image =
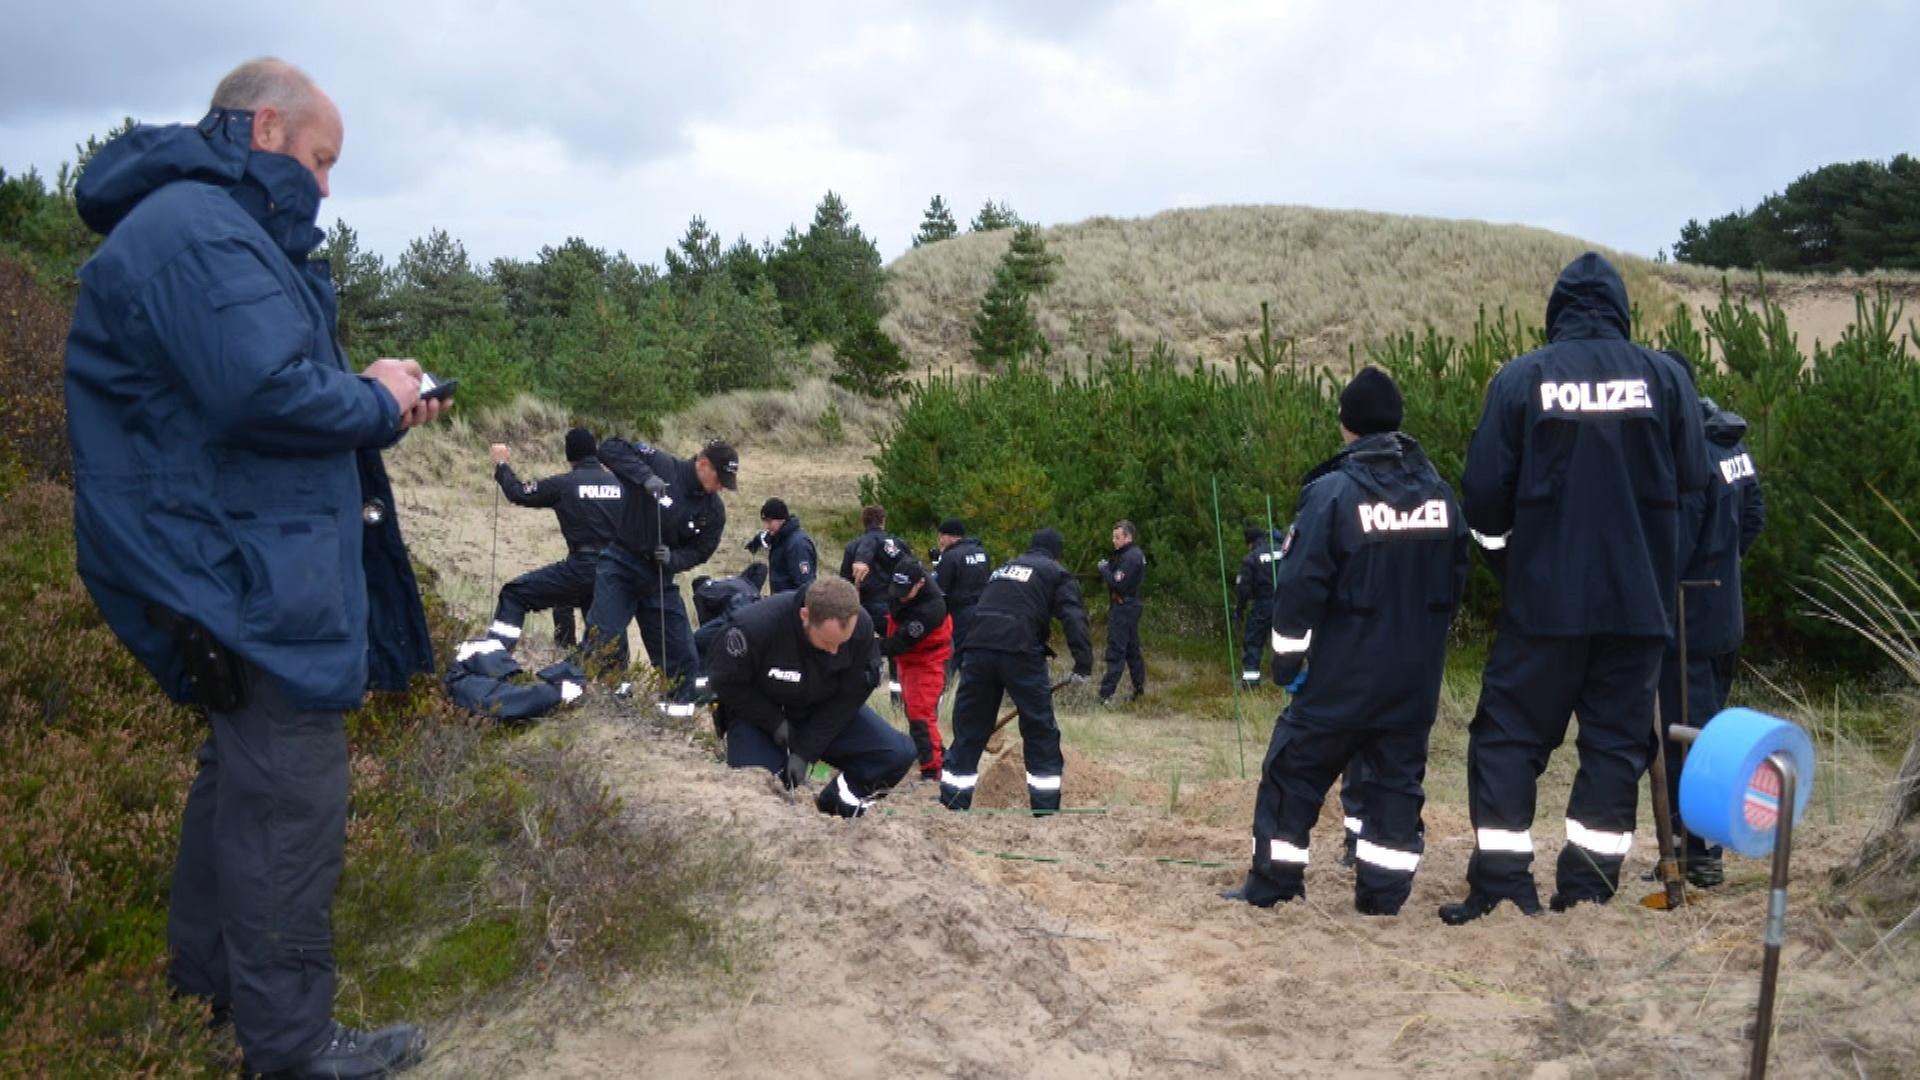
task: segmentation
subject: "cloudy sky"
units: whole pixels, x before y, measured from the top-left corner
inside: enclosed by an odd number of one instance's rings
[[[220,75],[249,55],[277,54],[306,67],[341,104],[348,136],[322,222],[341,216],[387,257],[436,225],[451,231],[477,258],[525,257],[574,235],[654,263],[698,213],[726,237],[777,238],[833,188],[890,259],[906,247],[931,194],[942,193],[963,221],[990,197],[1045,225],[1222,203],[1303,204],[1528,223],[1651,256],[1686,222],[1746,206],[1819,164],[1919,151],[1920,81],[1912,73],[1920,5],[1752,0],[1740,3],[1366,3],[1349,0],[1122,2],[673,3],[343,0],[321,5],[71,1],[11,5],[0,41],[0,168],[53,170],[77,142],[128,115],[150,123],[196,120]]]

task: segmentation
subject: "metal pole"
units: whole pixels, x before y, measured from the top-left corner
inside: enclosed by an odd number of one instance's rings
[[[501,490],[497,482],[494,487],[492,522],[492,533],[488,595],[483,602],[488,606],[496,605],[498,513],[501,496]]]
[[[1242,728],[1243,722],[1240,698],[1240,676],[1237,651],[1234,646],[1230,592],[1227,582],[1223,535],[1221,527],[1217,474],[1211,476],[1213,510],[1222,594],[1230,677],[1233,685],[1234,714],[1239,761],[1240,779],[1246,779],[1246,761]]]
[[[1687,639],[1686,598],[1688,589],[1707,587],[1718,587],[1721,582],[1717,579],[1700,580],[1681,580],[1677,598],[1678,638],[1680,705],[1679,723],[1690,727],[1694,725],[1690,715],[1690,677],[1688,663],[1689,656]],[[1687,835],[1686,823],[1682,820],[1677,822],[1675,842],[1680,849],[1678,857],[1684,860]],[[1683,749],[1675,768],[1683,770],[1685,753]]]
[[[1653,811],[1656,818],[1656,834],[1660,851],[1656,876],[1663,885],[1664,893],[1651,895],[1643,900],[1643,905],[1669,911],[1687,904],[1684,881],[1675,852],[1675,837],[1666,763],[1665,748],[1666,738],[1657,738],[1649,772]],[[1655,733],[1660,729],[1660,706],[1656,700],[1655,717]]]
[[[1785,940],[1787,889],[1794,811],[1797,804],[1797,776],[1790,755],[1777,751],[1766,759],[1780,777],[1780,800],[1776,822],[1767,918],[1764,942],[1765,950],[1754,1036],[1754,1047],[1748,1075],[1755,1080],[1765,1077],[1771,1038],[1781,950]]]

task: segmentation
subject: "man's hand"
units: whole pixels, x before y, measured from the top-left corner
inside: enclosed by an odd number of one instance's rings
[[[504,443],[495,443],[490,446],[491,459],[495,465],[503,465],[508,463],[510,459],[510,448]]]
[[[361,374],[382,386],[394,400],[402,416],[401,427],[411,426],[407,421],[411,412],[420,404],[420,391],[422,372],[419,364],[412,359],[380,358],[369,364]]]
[[[664,567],[670,562],[671,556],[671,549],[665,545],[658,545],[653,550],[653,557],[655,561]]]
[[[781,778],[786,787],[791,790],[800,787],[807,781],[811,763],[796,753],[789,750],[785,767],[782,771]]]
[[[1102,559],[1097,562],[1097,569],[1103,572],[1107,570],[1109,566],[1109,560],[1105,559]]]
[[[656,475],[649,477],[642,485],[645,492],[657,502],[662,499],[668,488],[667,482]]]
[[[850,568],[853,582],[857,585],[861,584],[872,568],[865,562],[854,562]]]
[[[784,749],[790,745],[791,733],[790,722],[783,719],[773,733],[772,737],[776,745]]]

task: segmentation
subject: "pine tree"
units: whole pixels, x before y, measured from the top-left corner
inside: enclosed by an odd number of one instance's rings
[[[912,243],[914,248],[951,238],[957,234],[958,228],[949,208],[941,195],[936,193],[926,211],[921,226]]]
[[[1056,276],[1055,266],[1060,262],[1060,258],[1047,252],[1043,235],[1038,227],[1029,223],[1020,223],[1016,227],[1005,257],[1005,262],[1028,295],[1036,295],[1052,283]]]
[[[691,292],[699,292],[719,269],[722,258],[720,237],[710,229],[702,216],[695,215],[675,249],[669,249],[664,256],[669,282],[676,288]]]
[[[1007,203],[988,200],[977,214],[970,225],[970,232],[984,232],[1012,228],[1020,224],[1021,220],[1017,214]]]
[[[975,317],[971,331],[974,359],[988,369],[1036,355],[1044,355],[1047,348],[1031,306],[1028,292],[1009,263],[1003,259]]]
[[[835,355],[838,370],[831,378],[832,382],[860,395],[877,399],[894,398],[904,391],[906,384],[902,377],[908,369],[908,361],[898,345],[874,322],[867,322],[853,330],[836,345]]]

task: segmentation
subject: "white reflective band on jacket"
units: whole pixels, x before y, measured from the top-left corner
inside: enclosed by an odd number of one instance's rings
[[[486,654],[503,651],[505,647],[502,642],[494,638],[486,638],[464,642],[458,647],[456,654],[456,662],[463,662],[475,655]]]
[[[695,677],[694,684],[697,689],[705,689],[709,684],[709,678],[703,675]]]
[[[570,703],[581,696],[585,692],[581,684],[568,680],[563,680],[560,685],[563,704]]]
[[[971,790],[976,786],[978,779],[978,774],[957,774],[942,769],[941,780],[942,785],[961,790]]]
[[[836,780],[836,787],[838,795],[843,804],[858,809],[864,809],[871,805],[872,800],[862,799],[855,795],[848,784],[844,772]]]
[[[1504,549],[1507,545],[1511,532],[1506,533],[1495,536],[1484,534],[1470,529],[1471,535],[1478,544],[1487,550],[1491,551]]]
[[[1530,831],[1513,831],[1479,827],[1476,831],[1476,845],[1479,850],[1493,853],[1533,854],[1533,846]]]
[[[665,714],[671,717],[690,717],[694,715],[695,707],[689,703],[664,703]]]
[[[1248,670],[1242,672],[1243,681],[1256,682],[1260,680],[1261,674],[1258,670]]]
[[[1288,637],[1275,630],[1272,636],[1272,649],[1277,654],[1285,655],[1308,652],[1312,634],[1310,629],[1304,636],[1297,638]]]
[[[1268,859],[1273,862],[1281,862],[1303,866],[1309,863],[1309,848],[1297,846],[1283,840],[1275,838],[1269,841]]]
[[[1411,874],[1415,871],[1420,860],[1420,854],[1387,848],[1362,838],[1357,844],[1355,854],[1357,860],[1390,870]]]
[[[522,634],[521,627],[495,620],[489,627],[489,633],[510,640],[517,640]]]
[[[1343,818],[1344,829],[1356,836],[1363,834],[1363,824],[1362,820],[1355,817],[1347,816]]]
[[[1600,855],[1611,857],[1624,857],[1631,849],[1633,834],[1629,832],[1610,832],[1591,828],[1576,820],[1569,818],[1566,823],[1567,838],[1569,842]]]
[[[889,693],[898,694],[902,691],[901,683],[896,680],[891,680],[888,685]]]
[[[1041,776],[1027,771],[1025,779],[1027,786],[1033,790],[1042,791],[1059,791],[1062,786],[1062,777],[1057,775],[1053,776]]]

